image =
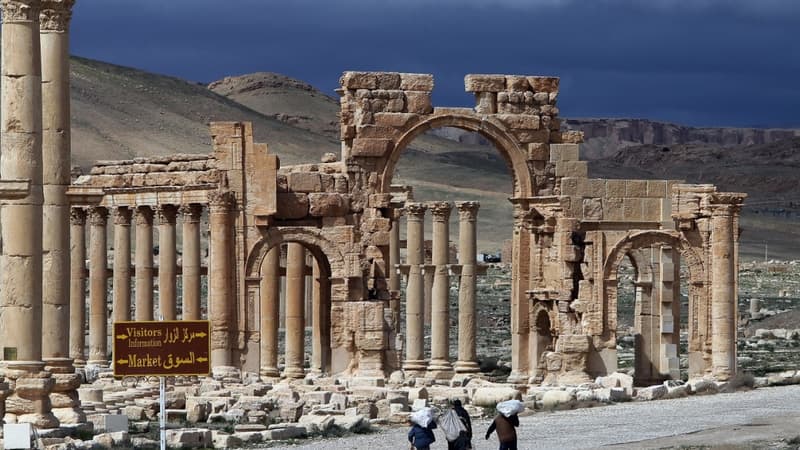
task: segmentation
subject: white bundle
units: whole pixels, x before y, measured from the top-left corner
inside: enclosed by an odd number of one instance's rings
[[[428,407],[424,407],[414,412],[410,415],[410,420],[424,428],[427,428],[430,423],[434,420],[434,417],[432,409]]]
[[[525,408],[524,403],[518,400],[507,400],[497,404],[496,408],[499,413],[506,417],[510,417],[512,415],[521,413]]]

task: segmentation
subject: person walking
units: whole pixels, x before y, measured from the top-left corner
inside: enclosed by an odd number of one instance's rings
[[[517,450],[517,437],[515,428],[519,426],[519,419],[517,414],[513,414],[506,418],[503,414],[498,414],[493,421],[486,432],[485,439],[488,440],[491,434],[496,430],[499,442],[499,450]]]
[[[448,443],[448,450],[467,450],[472,448],[472,432],[471,419],[467,411],[463,408],[461,400],[457,399],[452,401],[453,409],[466,429],[467,430],[461,432],[458,438],[454,441]]]
[[[412,426],[408,434],[408,439],[414,449],[419,450],[430,450],[430,445],[436,440],[433,431],[437,426],[435,421],[432,419],[427,427],[423,427],[416,423],[412,422]]]

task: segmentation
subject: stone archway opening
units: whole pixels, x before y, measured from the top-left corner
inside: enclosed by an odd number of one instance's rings
[[[546,309],[540,309],[535,313],[533,326],[535,333],[535,339],[533,343],[532,355],[535,366],[534,379],[541,384],[546,374],[546,366],[545,353],[554,351],[555,347],[553,330],[550,315]]]
[[[442,359],[436,352],[437,337],[443,334],[436,329],[446,328],[448,360],[459,353],[459,309],[463,255],[461,238],[462,216],[470,211],[461,207],[459,201],[476,202],[477,251],[480,270],[474,276],[476,309],[475,322],[478,331],[475,345],[482,368],[501,377],[507,376],[510,369],[511,353],[510,311],[511,285],[511,252],[503,247],[512,238],[513,206],[508,200],[515,188],[509,170],[513,165],[498,147],[496,138],[477,131],[473,127],[442,126],[432,123],[419,130],[412,140],[404,139],[391,164],[392,171],[384,174],[397,191],[400,185],[413,202],[425,205],[423,217],[422,293],[424,300],[422,313],[425,360],[438,361]],[[418,320],[415,311],[408,313],[409,272],[401,278],[400,330],[408,330],[408,321]],[[400,260],[408,271],[414,256],[410,254],[408,227],[400,221]],[[447,278],[447,289],[438,287],[443,263]],[[446,297],[446,313],[436,300],[437,290]],[[439,243],[441,227],[449,234],[446,243]],[[437,247],[444,250],[444,259],[437,257]],[[451,121],[443,121],[442,125],[455,125]],[[478,165],[491,170],[477,171]],[[435,323],[445,316],[446,323]],[[417,289],[412,280],[411,289]],[[409,216],[406,210],[406,223]]]
[[[259,273],[259,307],[261,374],[268,377],[301,378],[308,376],[319,376],[332,373],[331,324],[331,267],[327,257],[319,248],[305,243],[290,240],[273,245],[264,252]]]

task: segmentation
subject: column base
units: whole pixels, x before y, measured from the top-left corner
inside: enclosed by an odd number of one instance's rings
[[[452,378],[454,374],[453,367],[449,361],[441,359],[433,359],[430,363],[427,369],[426,377],[431,378],[437,380],[448,380]]]
[[[426,360],[404,360],[402,366],[402,370],[408,374],[410,373],[418,376],[423,374],[426,372],[428,364]]]
[[[517,384],[526,384],[529,378],[529,374],[527,372],[517,371],[512,371],[507,380],[508,383]]]
[[[305,372],[304,368],[300,367],[301,368],[286,368],[283,373],[283,377],[287,378],[300,379],[304,378],[305,376]]]
[[[101,368],[109,368],[110,364],[108,360],[90,360],[85,364],[88,366],[95,366]]]
[[[36,427],[44,429],[59,428],[59,420],[52,414],[49,396],[55,384],[50,373],[44,370],[45,362],[37,361],[7,361],[5,369],[5,376],[14,381],[15,390],[6,402],[6,413],[15,416],[18,423],[30,423]]]
[[[480,367],[477,361],[457,361],[455,364],[454,369],[456,373],[476,373],[480,372]]]
[[[280,372],[277,367],[262,367],[260,370],[260,374],[262,377],[275,378],[279,378],[280,376]]]

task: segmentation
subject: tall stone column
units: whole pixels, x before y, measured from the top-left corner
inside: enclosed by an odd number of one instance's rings
[[[159,283],[159,309],[164,320],[176,320],[177,316],[176,293],[177,262],[176,249],[176,214],[177,210],[175,205],[159,205],[158,211],[159,223],[158,231],[159,235],[159,269],[158,273]]]
[[[526,204],[518,202],[514,204],[514,224],[512,240],[512,275],[511,298],[511,329],[512,351],[512,371],[509,377],[509,382],[526,382],[529,378],[531,371],[529,344],[529,301],[525,291],[529,289],[530,283],[530,265],[531,220]]]
[[[477,215],[480,204],[476,202],[456,202],[459,213],[459,263],[461,267],[459,298],[458,337],[458,360],[455,365],[455,371],[459,373],[475,373],[479,371],[476,349],[476,287],[477,265],[477,238],[476,227]]]
[[[0,107],[0,180],[27,185],[27,192],[19,196],[0,199],[0,331],[6,375],[15,389],[7,401],[7,414],[15,415],[19,422],[30,422],[41,428],[58,427],[58,422],[51,412],[49,397],[53,382],[49,372],[43,371],[42,350],[42,247],[43,231],[42,206],[43,200],[42,177],[42,108],[41,64],[40,53],[39,0],[2,0],[2,70],[0,85],[2,96]]]
[[[69,358],[69,288],[70,266],[69,242],[70,230],[70,206],[65,194],[70,182],[70,113],[69,90],[69,38],[68,29],[73,0],[42,0],[40,14],[40,33],[42,76],[42,121],[43,247],[43,272],[47,274],[43,279],[42,352],[48,366],[62,366],[67,371],[72,371],[72,362]]]
[[[312,343],[311,372],[318,374],[326,372],[330,366],[330,302],[329,281],[327,277],[323,278],[323,274],[317,259],[312,257],[312,318],[313,322]]]
[[[135,211],[135,220],[136,224],[135,235],[135,321],[152,321],[154,317],[153,302],[153,210],[147,206],[138,206]]]
[[[712,272],[711,276],[712,288],[711,308],[712,330],[712,372],[715,377],[721,380],[727,380],[736,374],[736,307],[734,251],[733,205],[722,204],[713,206],[711,224],[712,228],[711,235]]]
[[[424,260],[424,219],[426,206],[419,203],[407,203],[405,209],[407,220],[407,262],[409,266],[409,272],[406,291],[406,357],[403,363],[403,370],[412,374],[420,374],[426,370],[427,364],[424,357],[424,282],[422,271]]]
[[[450,283],[449,272],[449,222],[452,205],[447,202],[433,202],[428,205],[432,214],[433,224],[432,257],[431,261],[434,267],[434,274],[432,292],[431,325],[431,360],[427,370],[431,377],[441,379],[450,379],[453,374],[453,368],[450,362],[449,349],[449,328],[450,324],[449,309],[449,287]]]
[[[231,279],[231,272],[233,260],[232,253],[234,237],[230,219],[233,202],[230,194],[226,192],[213,192],[209,197],[210,254],[209,265],[209,318],[211,322],[211,357],[212,367],[232,366],[232,353],[231,330],[234,325],[233,318]]]
[[[278,340],[280,281],[280,246],[274,246],[267,253],[261,267],[261,281],[260,285],[261,315],[260,319],[261,341],[260,347],[261,351],[261,375],[267,377],[279,377],[280,373],[278,369]]]
[[[202,205],[198,204],[181,205],[180,211],[183,219],[182,230],[182,320],[201,320],[201,253],[200,222],[202,211]]]
[[[114,322],[131,321],[131,230],[132,210],[127,207],[117,207],[114,211],[114,251],[113,274],[113,314]]]
[[[85,345],[85,335],[86,325],[85,321],[86,301],[86,280],[87,276],[86,263],[86,234],[85,230],[86,212],[83,208],[71,208],[70,223],[70,310],[69,343],[70,351],[69,355],[75,366],[82,366],[86,364]]]
[[[400,255],[401,251],[400,238],[400,219],[401,215],[395,212],[390,231],[389,252],[389,291],[400,291],[401,287],[401,278],[396,266],[400,264]]]
[[[42,351],[46,369],[53,374],[54,388],[50,396],[53,412],[61,423],[72,423],[85,422],[85,417],[77,407],[79,403],[76,390],[81,380],[74,372],[73,361],[69,357],[69,325],[70,307],[69,292],[70,266],[69,239],[70,233],[69,216],[69,202],[66,197],[66,191],[70,183],[70,127],[68,29],[73,1],[43,0],[40,15],[40,36],[42,71],[42,121],[43,247],[43,281]]]
[[[107,293],[107,237],[106,233],[108,210],[103,207],[92,207],[90,211],[90,269],[89,273],[90,289],[89,334],[89,359],[87,363],[104,367],[108,366],[107,332],[108,322]]]
[[[303,365],[304,354],[305,317],[304,312],[305,290],[305,249],[301,244],[290,242],[287,246],[286,291],[285,352],[285,367],[284,376],[288,378],[302,378],[305,374]]]

